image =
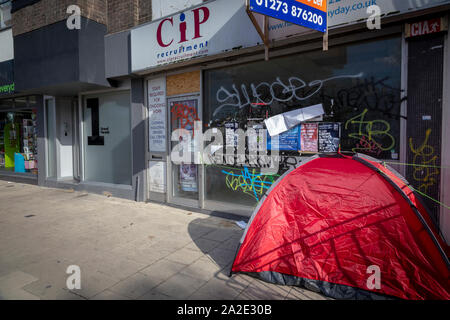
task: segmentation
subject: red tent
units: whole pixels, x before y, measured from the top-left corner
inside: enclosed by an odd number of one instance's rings
[[[243,272],[272,283],[305,287],[334,298],[349,299],[399,298],[406,299],[450,299],[448,248],[433,225],[430,216],[418,197],[399,174],[375,160],[362,155],[351,157],[340,155],[333,156],[317,156],[286,173],[276,182],[260,201],[253,214],[242,237],[237,254],[230,273]]]

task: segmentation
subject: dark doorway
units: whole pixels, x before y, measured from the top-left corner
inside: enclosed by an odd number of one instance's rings
[[[436,226],[439,226],[440,194],[442,123],[443,68],[444,48],[444,35],[438,35],[419,37],[409,40],[408,49],[408,88],[407,111],[407,164],[406,177],[415,189],[419,191],[425,203],[431,212],[432,218]]]

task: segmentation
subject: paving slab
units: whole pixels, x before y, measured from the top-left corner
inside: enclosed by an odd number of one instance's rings
[[[155,288],[155,290],[172,298],[177,300],[182,299],[186,299],[194,293],[203,285],[207,282],[197,279],[181,273],[179,273],[163,282]]]
[[[37,296],[32,294],[22,289],[9,289],[9,290],[0,292],[0,300],[39,300],[41,299]]]
[[[183,269],[187,268],[188,265],[175,262],[166,259],[162,259],[142,270],[140,272],[154,279],[160,283],[164,281],[178,273]]]
[[[1,277],[0,278],[0,290],[5,291],[9,289],[19,289],[30,283],[31,283],[37,280],[37,278],[30,274],[20,271],[15,271]]]
[[[200,258],[204,256],[204,253],[199,250],[195,250],[188,248],[184,247],[176,251],[165,257],[165,259],[183,264],[190,264],[194,262]]]
[[[208,281],[214,277],[217,277],[227,272],[223,270],[215,263],[208,257],[202,257],[190,265],[182,269],[180,273],[196,278],[202,281]]]
[[[60,281],[55,279],[51,279],[39,280],[25,286],[23,290],[43,300],[85,300],[86,298],[68,290],[65,282],[65,278]]]
[[[153,289],[160,284],[160,281],[152,277],[142,273],[137,273],[111,287],[109,290],[115,293],[126,297],[132,299],[137,299]]]
[[[212,278],[205,284],[196,291],[194,295],[189,298],[199,299],[201,300],[211,298],[217,300],[232,300],[236,298],[249,284],[249,283],[244,284],[239,282],[232,278],[226,279]]]
[[[139,298],[138,300],[176,300],[156,290],[151,290]]]
[[[293,287],[286,286],[276,285],[260,281],[254,281],[247,286],[244,290],[235,298],[241,300],[284,300],[288,295]]]
[[[119,294],[107,289],[107,290],[104,291],[94,296],[91,300],[131,300],[131,299],[125,296]]]
[[[202,238],[198,238],[194,240],[193,241],[193,242],[184,247],[186,248],[193,249],[198,249],[202,251],[204,253],[208,253],[212,250],[217,247],[221,244],[221,242]]]

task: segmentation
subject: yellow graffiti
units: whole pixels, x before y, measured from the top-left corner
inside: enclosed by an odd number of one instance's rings
[[[356,139],[360,142],[356,147],[352,149],[353,152],[370,151],[368,152],[388,151],[394,148],[395,144],[395,138],[389,133],[391,129],[390,125],[387,121],[379,120],[365,121],[365,119],[368,109],[365,109],[362,113],[348,120],[345,125],[345,129],[348,130],[350,126],[356,125],[357,131],[355,132],[349,133],[349,137]],[[389,144],[378,141],[381,138],[388,138],[391,142]],[[377,130],[375,128],[383,128]]]
[[[436,182],[435,176],[440,174],[437,163],[438,159],[438,155],[434,155],[434,148],[427,144],[432,131],[432,129],[428,129],[426,132],[425,140],[418,148],[414,148],[413,141],[412,137],[409,140],[409,146],[411,151],[414,155],[413,162],[413,178],[415,181],[420,183],[418,190],[426,194],[429,188],[433,186]]]
[[[256,169],[254,169],[250,172],[248,168],[244,168],[237,174],[232,171],[222,171],[226,176],[226,186],[230,189],[234,191],[240,191],[252,197],[258,202],[261,195],[262,196],[265,191],[270,188],[274,181],[274,176],[270,175],[263,175],[256,173]]]

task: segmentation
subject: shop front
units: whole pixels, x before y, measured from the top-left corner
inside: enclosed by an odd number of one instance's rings
[[[170,156],[183,138],[171,139],[172,133],[178,130],[185,130],[189,135],[193,135],[195,122],[200,120],[202,116],[201,81],[201,71],[188,72],[150,79],[147,83],[149,118],[148,170],[149,192],[150,199],[157,201],[167,201],[171,203],[182,205],[188,205],[192,207],[201,207],[200,198],[202,187],[201,179],[202,171],[202,166],[194,162],[193,156],[185,162],[176,163],[172,162]],[[195,148],[192,140],[183,152],[192,152]]]
[[[271,52],[270,61],[261,61],[261,47],[254,47],[252,56],[236,55],[225,64],[218,59],[201,66],[147,77],[147,103],[149,110],[148,194],[150,199],[245,215],[249,215],[261,197],[277,178],[304,158],[318,153],[344,151],[365,153],[392,162],[398,162],[401,156],[402,98],[402,32],[395,27],[388,36],[371,36],[372,40],[362,41],[356,37],[347,37],[345,43],[331,47],[329,51],[324,52],[318,44],[312,49],[299,46]],[[176,129],[186,129],[193,138],[195,121],[202,121],[203,133],[209,129],[220,132],[223,138],[221,149],[223,154],[233,153],[233,160],[223,158],[214,163],[173,163],[171,156],[180,141],[173,139],[172,134]],[[320,106],[322,113],[306,123],[296,125],[288,131],[277,136],[279,144],[271,143],[271,136],[267,135],[265,121],[272,117],[311,106]],[[161,39],[175,39],[175,35],[161,28],[171,19],[177,21],[178,14],[150,25],[132,30],[132,63],[138,71],[142,66],[159,67],[157,60],[143,60],[141,52],[150,49],[141,41],[144,34],[159,33]],[[270,154],[276,150],[277,169],[270,174],[262,173],[262,164],[248,159],[248,150],[255,145],[264,149]],[[239,17],[239,23],[250,29],[248,37],[256,44],[260,38],[241,6],[237,10],[245,15]],[[237,165],[238,132],[245,132],[247,159]],[[208,11],[208,19],[214,19],[214,2],[204,10],[202,6],[194,8],[193,12]],[[208,20],[199,25],[199,32],[206,31]],[[195,147],[193,141],[184,151],[188,152]],[[251,43],[244,43],[241,47],[251,46]],[[226,52],[227,46],[218,52]]]
[[[204,180],[205,166],[194,161],[194,149],[200,145],[189,138],[190,142],[184,143],[183,137],[173,138],[172,133],[182,129],[191,136],[195,135],[195,125],[204,118],[203,75],[201,68],[188,68],[178,72],[165,72],[165,66],[174,65],[178,62],[185,63],[200,56],[213,59],[217,55],[238,48],[251,48],[261,43],[258,33],[254,29],[244,9],[244,2],[239,0],[211,1],[131,30],[131,64],[132,72],[142,74],[145,81],[146,103],[148,110],[148,146],[146,155],[147,179],[146,193],[149,200],[164,202],[199,208],[205,208],[204,200],[205,188]],[[183,153],[192,153],[192,159],[186,159],[180,162],[171,162],[171,154],[178,152]],[[157,68],[161,72],[148,76],[148,68]],[[230,37],[230,34],[236,34],[245,29],[240,38]],[[183,150],[177,149],[180,143],[185,144]]]
[[[44,96],[45,122],[45,133],[41,145],[45,148],[44,152],[46,161],[45,171],[41,176],[43,185],[54,187],[68,188],[99,193],[105,193],[121,197],[134,199],[135,197],[132,191],[132,161],[131,100],[129,85],[112,90],[93,91],[81,93],[76,97]]]
[[[105,37],[108,33],[103,7],[92,6],[90,13],[83,9],[79,20],[80,28],[68,28],[65,10],[57,9],[51,19],[38,19],[33,27],[26,23],[27,11],[51,6],[51,2],[34,1],[33,3],[12,3],[14,36],[11,33],[11,46],[14,54],[10,81],[1,82],[2,68],[0,64],[0,100],[0,116],[1,150],[4,155],[4,168],[0,170],[37,176],[37,185],[91,192],[135,200],[142,200],[141,192],[143,159],[134,149],[142,149],[144,140],[136,126],[143,126],[142,107],[134,98],[143,99],[143,94],[132,96],[132,87],[139,88],[143,84],[129,79],[116,79],[109,81],[115,66],[121,63],[128,65],[128,60],[113,59],[113,66],[105,60],[117,51],[105,48]],[[2,95],[2,83],[13,91]],[[4,53],[0,50],[0,62]]]
[[[4,99],[0,100],[0,174],[4,175],[15,174],[37,178],[38,170],[38,136],[37,117],[39,101],[40,96],[26,96]]]
[[[432,214],[434,222],[448,238],[450,234],[447,203],[450,196],[444,185],[450,140],[446,139],[444,121],[449,121],[448,98],[445,91],[446,69],[449,60],[447,22],[448,7],[438,7],[446,1],[435,1],[426,6],[409,7],[402,2],[396,7],[382,7],[384,13],[394,13],[383,21],[383,29],[369,31],[364,23],[356,23],[360,16],[346,18],[347,26],[342,26],[342,14],[331,19],[329,50],[322,50],[322,37],[289,24],[269,20],[271,47],[266,62],[264,47],[248,16],[235,14],[247,29],[247,42],[241,43],[237,33],[229,37],[223,48],[217,49],[221,26],[216,30],[208,29],[209,20],[214,20],[215,1],[211,1],[205,10],[202,5],[141,27],[131,30],[131,50],[132,72],[144,78],[148,120],[147,175],[146,198],[151,201],[165,202],[213,211],[249,216],[262,196],[283,173],[314,155],[328,153],[362,153],[381,160],[401,173],[423,197]],[[189,46],[190,42],[179,44],[189,37],[189,12],[193,13],[191,38],[195,38],[195,32],[212,31],[200,39],[216,50],[207,53],[202,52],[186,58],[180,46]],[[269,128],[277,117],[286,117],[290,114],[301,114],[302,110],[314,110],[314,115],[274,135]],[[213,148],[206,149],[214,156],[214,161],[203,162],[204,150],[214,139],[201,140],[202,161],[195,161],[199,143],[195,137],[199,134],[221,135]],[[178,22],[183,16],[186,20],[188,33],[180,38]],[[267,171],[268,164],[261,155],[271,155],[276,164],[275,169]],[[175,162],[173,154],[190,154],[191,159]],[[157,54],[159,49],[165,50],[162,56],[151,59],[144,53],[152,51]],[[186,144],[183,136],[174,132],[181,129],[189,137]],[[152,34],[159,34],[160,43],[150,41]],[[244,161],[240,147],[242,138],[244,142]],[[439,19],[439,27],[427,28]],[[257,157],[253,160],[251,150],[257,150]]]
[[[324,109],[320,116],[303,122],[278,135],[278,144],[271,144],[270,132],[264,132],[266,139],[262,144],[269,154],[278,151],[278,171],[267,174],[261,171],[265,165],[248,161],[244,164],[232,165],[224,159],[218,164],[203,165],[203,204],[205,209],[237,212],[236,206],[243,206],[239,212],[251,212],[264,194],[281,175],[312,155],[328,153],[362,153],[383,161],[401,173],[422,197],[432,216],[434,223],[444,232],[449,229],[446,220],[448,209],[444,184],[446,155],[443,151],[450,142],[445,138],[442,127],[448,117],[447,105],[442,104],[446,94],[444,83],[445,59],[449,58],[445,47],[446,31],[414,37],[407,36],[394,26],[389,33],[363,40],[350,36],[348,42],[331,46],[328,51],[296,48],[300,52],[277,56],[275,51],[271,60],[239,63],[239,58],[234,65],[225,64],[203,68],[203,121],[205,129],[214,128],[221,131],[224,141],[224,151],[231,147],[237,153],[236,132],[253,130],[253,136],[247,134],[247,156],[253,141],[261,140],[258,132],[267,129],[267,119],[319,105]]]
[[[293,127],[289,130],[278,135],[279,144],[270,144],[272,138],[268,132],[265,146],[269,154],[275,150],[279,152],[279,170],[270,175],[261,174],[260,165],[248,162],[241,166],[208,164],[205,169],[205,203],[233,203],[253,208],[275,180],[290,168],[295,166],[304,158],[318,153],[337,152],[359,152],[392,162],[400,159],[401,112],[401,98],[402,86],[401,79],[402,41],[401,34],[383,38],[331,47],[329,51],[316,50],[260,61],[204,71],[204,123],[221,131],[226,140],[226,147],[236,147],[235,131],[253,129],[255,137],[247,135],[247,147],[258,138],[258,131],[266,129],[266,120],[291,111],[319,105],[323,107],[323,114]]]

